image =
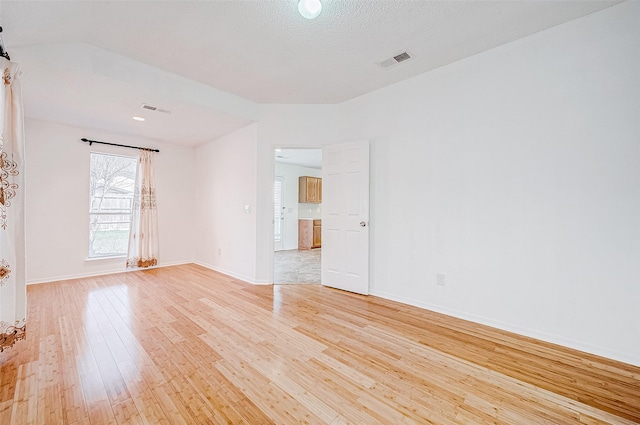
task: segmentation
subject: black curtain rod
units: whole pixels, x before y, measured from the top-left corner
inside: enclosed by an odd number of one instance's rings
[[[157,149],[153,149],[149,148],[141,147],[126,145],[112,143],[99,141],[91,140],[85,138],[81,138],[82,141],[90,144],[90,146],[94,143],[102,144],[121,147],[137,149],[144,150],[148,150],[154,152],[161,152]]]
[[[8,60],[10,60],[9,54],[8,53],[5,48],[4,42],[2,38],[2,36],[0,36],[0,56],[4,57]],[[2,27],[0,27],[0,33],[2,33]]]

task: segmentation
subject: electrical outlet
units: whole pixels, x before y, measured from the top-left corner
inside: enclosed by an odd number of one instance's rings
[[[441,286],[445,286],[446,278],[445,274],[441,273],[437,273],[436,276],[436,285]]]
[[[218,248],[218,255],[221,255],[221,248]]]

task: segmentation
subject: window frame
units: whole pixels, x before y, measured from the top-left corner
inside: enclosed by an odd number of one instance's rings
[[[127,249],[123,252],[113,252],[101,254],[94,252],[94,238],[96,231],[93,227],[95,224],[110,225],[127,224],[127,242],[129,237],[130,232],[133,208],[133,201],[134,195],[133,190],[130,197],[118,197],[110,199],[124,200],[129,200],[129,205],[128,212],[121,212],[123,209],[119,208],[113,209],[120,212],[109,211],[93,211],[94,207],[95,195],[91,195],[92,187],[93,155],[109,157],[125,158],[131,161],[134,168],[132,182],[134,191],[137,174],[137,167],[138,157],[104,152],[91,151],[89,157],[89,180],[88,225],[89,235],[88,233],[87,260],[97,260],[115,258],[125,258],[127,254]],[[93,219],[100,216],[113,216],[126,217],[126,219],[100,223]]]

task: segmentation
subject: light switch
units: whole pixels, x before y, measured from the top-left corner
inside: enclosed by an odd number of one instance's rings
[[[246,214],[250,214],[251,212],[251,206],[247,204],[247,205],[244,206],[244,211]]]

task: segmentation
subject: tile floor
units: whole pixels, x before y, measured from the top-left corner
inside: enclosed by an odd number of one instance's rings
[[[276,251],[274,254],[274,284],[319,284],[321,281],[320,263],[321,253],[321,249],[313,249],[311,250],[296,250]]]

